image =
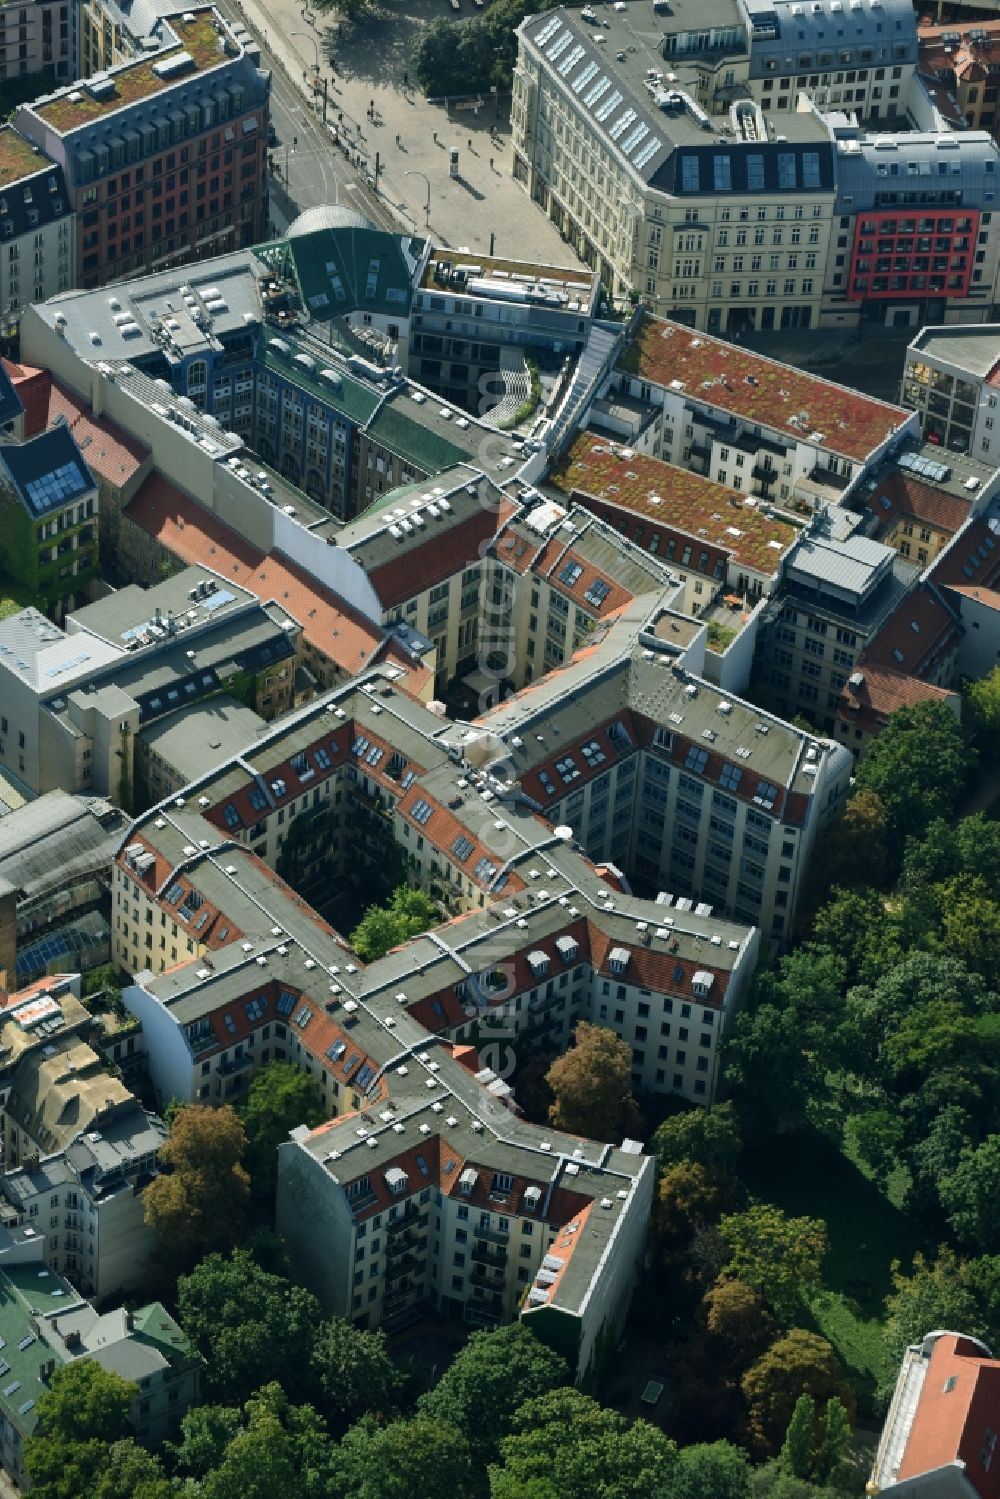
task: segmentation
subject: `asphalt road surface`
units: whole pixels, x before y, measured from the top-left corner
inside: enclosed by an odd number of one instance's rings
[[[271,118],[280,143],[270,152],[275,169],[271,178],[271,217],[280,233],[301,209],[322,204],[351,205],[368,216],[378,227],[394,231],[403,228],[385,204],[372,193],[367,174],[373,169],[373,157],[367,168],[353,165],[354,154],[360,152],[367,162],[367,141],[358,139],[358,127],[350,121],[343,135],[351,153],[350,160],[342,151],[331,128],[322,122],[321,111],[314,111],[301,88],[291,82],[280,61],[267,46],[263,36],[235,0],[223,0],[219,7],[228,18],[247,26],[261,46],[261,64],[272,72]],[[329,92],[328,119],[335,125],[337,118],[336,93]]]

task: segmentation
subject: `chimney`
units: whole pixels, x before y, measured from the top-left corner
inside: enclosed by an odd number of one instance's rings
[[[82,1339],[79,1329],[72,1329],[66,1333],[64,1340],[67,1349],[79,1349],[82,1345]]]
[[[130,1310],[125,1310],[125,1330],[130,1333],[134,1331],[135,1324],[134,1313]]]

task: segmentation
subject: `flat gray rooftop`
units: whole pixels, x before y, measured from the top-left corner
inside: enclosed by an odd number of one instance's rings
[[[980,325],[982,326],[931,327],[923,329],[910,346],[910,354],[920,354],[949,363],[979,379],[986,379],[1000,362],[1000,324]]]

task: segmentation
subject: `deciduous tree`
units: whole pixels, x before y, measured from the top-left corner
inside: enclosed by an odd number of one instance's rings
[[[942,1247],[935,1260],[929,1260],[919,1252],[915,1255],[911,1274],[903,1274],[898,1261],[892,1265],[893,1291],[887,1299],[884,1326],[886,1388],[890,1390],[894,1386],[900,1363],[907,1347],[920,1341],[930,1331],[937,1328],[955,1328],[974,1336],[985,1337],[987,1332],[976,1296],[966,1283],[962,1266],[953,1250]]]
[[[820,1287],[822,1261],[827,1249],[826,1225],[820,1220],[804,1217],[789,1217],[773,1205],[756,1205],[744,1212],[723,1217],[719,1231],[730,1255],[723,1276],[743,1281],[761,1294],[780,1319],[789,1319],[801,1307],[809,1292]]]
[[[467,1438],[477,1467],[495,1457],[501,1439],[511,1428],[512,1417],[522,1402],[565,1384],[570,1374],[565,1359],[540,1342],[524,1323],[515,1323],[492,1331],[472,1334],[435,1387],[420,1398],[421,1413],[454,1427]]]
[[[716,1283],[704,1296],[707,1330],[725,1366],[741,1373],[763,1353],[774,1339],[775,1325],[762,1296],[749,1285],[739,1279],[728,1279]]]
[[[546,1077],[553,1096],[549,1117],[552,1125],[568,1132],[615,1143],[641,1129],[641,1122],[630,1084],[632,1059],[630,1046],[610,1029],[580,1021],[576,1028],[575,1044],[553,1063]]]
[[[514,1416],[512,1433],[501,1441],[501,1463],[490,1469],[490,1499],[522,1499],[529,1493],[536,1499],[564,1499],[568,1495],[594,1495],[604,1499],[634,1499],[635,1494],[654,1499],[673,1499],[672,1479],[676,1463],[676,1447],[660,1431],[641,1419],[630,1424],[622,1416],[568,1386],[524,1402]]]
[[[423,891],[403,885],[396,888],[386,906],[369,905],[360,923],[349,936],[350,943],[364,962],[372,962],[436,924],[439,919],[438,911],[432,900]]]
[[[308,1290],[261,1269],[247,1252],[238,1249],[228,1258],[215,1254],[208,1257],[178,1283],[179,1320],[186,1334],[208,1361],[202,1384],[208,1397],[235,1403],[245,1400],[266,1382],[277,1381],[288,1397],[297,1398],[310,1394],[311,1366],[316,1331],[322,1319],[318,1301]]]
[[[733,1105],[727,1102],[708,1110],[697,1108],[687,1109],[664,1120],[653,1135],[652,1147],[661,1168],[666,1169],[682,1163],[693,1163],[732,1172],[738,1162],[741,1146],[739,1122]]]
[[[252,1080],[241,1116],[247,1139],[247,1160],[255,1194],[273,1196],[276,1180],[278,1146],[287,1140],[290,1130],[301,1125],[314,1127],[325,1121],[328,1114],[320,1088],[313,1078],[292,1063],[275,1061],[265,1066]]]
[[[727,1441],[721,1440],[716,1442],[688,1445],[679,1450],[670,1488],[671,1499],[750,1499],[750,1465],[746,1452]]]
[[[958,720],[947,704],[923,702],[897,710],[856,768],[856,790],[874,792],[885,806],[889,844],[902,849],[904,838],[912,833],[921,833],[934,818],[951,818],[977,757],[967,744]]]
[[[472,1470],[469,1445],[460,1432],[446,1422],[420,1415],[408,1420],[398,1420],[382,1427],[369,1416],[349,1430],[338,1448],[338,1499],[463,1499],[471,1492]]]
[[[766,1454],[776,1451],[788,1428],[796,1402],[802,1394],[811,1395],[815,1402],[824,1404],[832,1397],[838,1397],[853,1418],[853,1396],[834,1349],[824,1338],[802,1329],[792,1329],[773,1344],[751,1367],[743,1377],[742,1386],[748,1405],[751,1436],[759,1452]]]
[[[344,1318],[334,1317],[323,1323],[317,1332],[312,1353],[312,1368],[325,1399],[324,1404],[336,1427],[345,1428],[366,1413],[388,1414],[393,1411],[404,1382],[403,1376],[392,1361],[386,1349],[384,1332],[359,1329]]]
[[[143,1191],[145,1221],[155,1227],[166,1253],[174,1264],[188,1267],[210,1251],[230,1248],[243,1232],[250,1181],[241,1163],[247,1140],[239,1118],[231,1107],[185,1106],[174,1115],[167,1140],[160,1150],[160,1159],[169,1171],[156,1177]]]
[[[1000,1196],[1000,1135],[990,1134],[975,1148],[969,1147],[964,1150],[953,1171],[941,1181],[939,1189],[942,1203],[950,1225],[960,1246],[975,1252],[991,1254],[1000,1249],[1000,1224],[997,1219],[997,1203]]]

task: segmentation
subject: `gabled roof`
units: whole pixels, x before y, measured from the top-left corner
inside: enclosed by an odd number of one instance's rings
[[[900,672],[918,676],[927,674],[946,652],[956,646],[961,634],[961,628],[955,614],[946,604],[938,588],[923,584],[904,596],[890,617],[870,642],[862,659],[864,665],[880,666],[891,672]]]
[[[958,531],[970,515],[971,500],[962,499],[920,481],[910,474],[896,471],[887,476],[878,486],[871,500],[871,508],[880,527],[886,529],[903,518],[919,521],[936,530],[952,534]]]
[[[24,443],[0,445],[0,465],[6,472],[25,508],[33,520],[61,509],[95,488],[94,480],[68,427],[63,424],[58,424]]]
[[[396,650],[380,627],[375,626],[279,552],[264,553],[255,548],[158,473],[146,479],[125,514],[166,548],[188,563],[199,563],[239,583],[264,602],[274,599],[301,625],[306,641],[345,672],[352,675],[384,653],[411,675],[410,690],[418,690],[421,674],[413,669],[413,663]]]
[[[855,674],[861,676],[862,682],[854,687],[847,685],[842,689],[836,710],[842,719],[870,734],[877,734],[884,728],[890,716],[901,708],[924,702],[942,702],[957,701],[957,693],[902,672],[892,670],[864,661]]]
[[[981,1344],[949,1332],[938,1337],[934,1342],[896,1480],[917,1477],[958,1461],[964,1463],[966,1479],[980,1499],[1000,1499],[1000,1453],[994,1453],[1000,1419],[1000,1361],[984,1356]]]

